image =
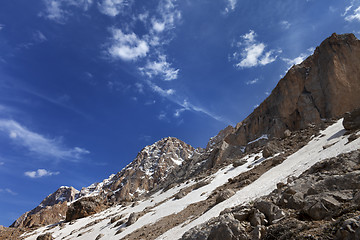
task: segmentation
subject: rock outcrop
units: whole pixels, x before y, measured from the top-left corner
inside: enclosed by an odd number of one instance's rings
[[[68,208],[66,214],[66,221],[68,222],[74,220],[92,215],[99,212],[103,210],[107,207],[107,203],[102,199],[98,196],[93,196],[95,197],[84,197],[72,203]]]
[[[75,188],[71,187],[62,186],[56,191],[45,198],[37,207],[30,211],[25,213],[16,220],[10,227],[28,227],[26,228],[37,227],[52,224],[60,221],[65,219],[66,214],[67,210],[67,202],[71,202],[77,198],[79,193]]]
[[[356,109],[354,111],[345,113],[343,123],[343,125],[345,129],[350,131],[359,130],[360,128],[360,108]]]
[[[112,191],[116,191],[116,195],[109,195],[114,201],[121,202],[131,201],[157,186],[159,185],[166,184],[169,174],[175,169],[184,164],[193,157],[195,150],[193,147],[176,138],[168,137],[157,142],[150,146],[147,146],[139,152],[135,160],[112,178],[110,184],[104,187]]]
[[[358,94],[360,87],[360,41],[352,34],[348,34],[338,35],[334,33],[331,37],[322,42],[320,46],[316,48],[314,54],[298,65],[293,66],[288,72],[283,79],[281,79],[269,97],[244,120],[236,126],[235,132],[226,137],[225,141],[232,145],[240,145],[244,146],[249,142],[260,137],[265,134],[271,137],[284,137],[284,131],[288,129],[291,131],[304,128],[309,124],[319,124],[324,119],[342,116],[346,112],[350,111],[360,107],[360,95]]]

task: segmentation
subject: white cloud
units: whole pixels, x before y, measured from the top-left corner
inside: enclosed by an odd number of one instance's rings
[[[114,17],[118,15],[123,11],[125,7],[130,5],[132,1],[122,0],[102,0],[98,5],[99,11],[104,14],[109,16]]]
[[[345,11],[342,15],[342,16],[346,16],[348,12],[352,9],[353,5],[349,5],[351,6],[346,7]]]
[[[32,178],[38,178],[50,176],[57,175],[61,173],[59,172],[52,172],[45,169],[39,169],[35,171],[28,171],[23,174],[26,176]]]
[[[32,153],[45,157],[50,157],[56,159],[78,160],[82,158],[86,154],[91,153],[87,150],[77,147],[71,149],[64,147],[60,141],[56,139],[51,139],[29,130],[17,122],[13,120],[4,119],[0,119],[0,132],[6,133],[12,141],[21,146],[25,148]]]
[[[0,166],[1,166],[5,164],[4,162],[0,162]]]
[[[112,40],[112,44],[108,51],[110,55],[115,58],[120,58],[126,61],[134,61],[138,59],[146,56],[149,51],[149,46],[147,42],[138,38],[138,37],[134,32],[127,34],[123,33],[121,29],[113,29],[112,32],[113,36]]]
[[[246,82],[246,85],[251,85],[255,84],[260,80],[257,78]]]
[[[70,11],[64,8],[66,8],[70,6],[81,8],[85,11],[92,5],[92,0],[43,0],[43,1],[45,5],[45,11],[40,13],[39,16],[42,16],[50,20],[52,20],[59,23],[63,23],[66,21],[67,17],[71,15]]]
[[[138,92],[140,93],[144,93],[144,85],[141,83],[137,83],[139,82],[135,83],[135,86]]]
[[[166,97],[174,94],[175,92],[175,90],[171,89],[164,89],[155,84],[150,81],[147,81],[148,84],[153,91],[159,94],[164,97]]]
[[[158,119],[161,120],[166,120],[167,118],[166,113],[165,112],[161,112],[158,116]]]
[[[275,50],[265,51],[266,45],[262,43],[255,40],[256,34],[252,29],[248,33],[241,36],[243,40],[237,43],[237,46],[241,47],[241,50],[234,53],[233,56],[235,60],[240,61],[235,65],[240,68],[248,68],[257,66],[262,65],[266,65],[273,62],[277,59],[277,55],[274,55]],[[280,52],[282,51],[277,51]]]
[[[282,28],[287,30],[288,29],[292,26],[291,25],[288,21],[281,21],[280,24]]]
[[[226,5],[225,12],[227,13],[231,11],[235,10],[237,2],[237,0],[226,0]]]
[[[1,24],[0,25],[0,31],[6,26],[2,24]]]
[[[14,196],[18,194],[16,193],[10,189],[8,188],[4,188],[6,189],[0,189],[0,193],[8,193]]]
[[[40,31],[35,31],[33,35],[33,39],[37,42],[39,43],[47,41],[47,39],[45,35]]]
[[[176,0],[162,0],[160,2],[157,10],[159,15],[160,15],[160,19],[156,19],[154,18],[152,19],[153,23],[156,22],[160,25],[156,26],[153,25],[153,27],[156,31],[161,32],[165,30],[169,30],[173,28],[174,28],[176,22],[180,20],[181,18],[181,13],[177,8],[175,4]],[[157,30],[162,30],[160,31]]]
[[[160,32],[164,31],[165,27],[165,23],[163,22],[159,22],[155,20],[153,20],[153,28],[156,32]]]
[[[293,66],[294,65],[300,64],[302,62],[311,54],[313,53],[315,49],[314,48],[311,48],[307,49],[305,53],[301,53],[299,56],[292,59],[286,58],[281,58],[288,66],[289,68]]]
[[[139,68],[142,74],[146,75],[151,78],[154,76],[160,75],[164,81],[169,81],[177,79],[178,75],[179,69],[175,69],[171,67],[171,64],[167,62],[166,57],[167,56],[162,55],[158,57],[158,61],[148,62],[145,67],[143,67]]]
[[[351,14],[345,17],[345,20],[351,22],[355,20],[360,21],[360,6],[354,10],[353,13],[354,14]],[[349,10],[350,12],[350,9],[345,9],[348,11],[345,11],[345,16]]]

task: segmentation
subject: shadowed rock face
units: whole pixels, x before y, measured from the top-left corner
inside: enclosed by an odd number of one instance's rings
[[[237,125],[234,133],[226,137],[225,141],[232,145],[244,145],[248,142],[258,138],[266,133],[271,137],[283,137],[285,129],[296,130],[305,128],[308,123],[316,124],[320,123],[323,118],[339,117],[345,113],[354,109],[360,107],[360,41],[352,34],[339,35],[335,34],[328,38],[317,47],[313,55],[307,58],[303,63],[293,66],[278,84],[269,97],[244,120]]]

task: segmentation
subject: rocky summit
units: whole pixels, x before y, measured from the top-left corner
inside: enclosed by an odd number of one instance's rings
[[[166,240],[181,239],[185,240],[286,239],[360,239],[360,94],[360,41],[352,34],[338,35],[334,33],[317,47],[313,54],[300,64],[293,66],[268,97],[253,113],[234,127],[230,126],[220,131],[218,135],[210,139],[206,149],[196,149],[176,138],[168,137],[142,149],[133,161],[122,170],[99,183],[95,183],[78,191],[71,187],[62,187],[44,199],[37,207],[21,216],[8,228],[0,227],[0,239],[153,239]]]

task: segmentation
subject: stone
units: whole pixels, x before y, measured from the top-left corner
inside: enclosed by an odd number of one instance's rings
[[[104,234],[100,234],[94,239],[96,240],[100,240],[103,236],[104,238]]]
[[[346,112],[344,116],[343,123],[344,128],[347,130],[352,131],[360,129],[360,108],[358,108],[351,112]]]
[[[113,217],[112,217],[110,221],[111,224],[116,222],[122,218],[122,215],[118,215]]]
[[[314,196],[316,197],[310,200],[306,199],[305,198],[306,203],[304,207],[304,210],[306,214],[314,220],[321,220],[327,218],[329,218],[336,214],[339,209],[340,209],[341,205],[337,200],[330,196]]]
[[[232,164],[235,169],[236,167],[244,165],[246,162],[247,164],[247,161],[243,159],[238,159],[234,161],[233,164]]]
[[[270,157],[279,152],[280,152],[280,149],[272,142],[268,142],[265,146],[262,153],[263,157],[266,158]]]
[[[86,197],[82,198],[77,201],[73,202],[68,208],[67,212],[66,213],[66,222],[70,222],[70,221],[89,216],[99,212],[105,209],[106,207],[103,200],[98,196],[94,196],[96,197]]]
[[[341,227],[337,230],[336,235],[336,239],[339,240],[347,240],[360,239],[360,216],[357,217],[348,219],[344,221]]]
[[[224,201],[229,198],[235,194],[235,191],[231,189],[226,189],[222,191],[221,191],[216,198],[216,204],[217,204]]]
[[[267,223],[265,215],[257,209],[255,207],[250,213],[249,220],[250,224],[255,227],[259,225],[265,225]]]
[[[36,238],[36,240],[53,240],[54,239],[50,233],[46,233],[46,234],[41,235]]]
[[[133,224],[137,221],[139,217],[138,213],[132,212],[134,213],[131,213],[129,217],[127,223],[126,221],[126,226],[129,226]]]
[[[268,201],[257,201],[256,203],[255,201],[254,207],[256,207],[260,212],[264,213],[269,223],[270,224],[281,219],[285,217],[285,214],[279,207],[272,203]]]
[[[291,136],[291,131],[288,129],[287,128],[284,132],[283,136],[284,134],[284,138],[285,136],[287,138]]]

